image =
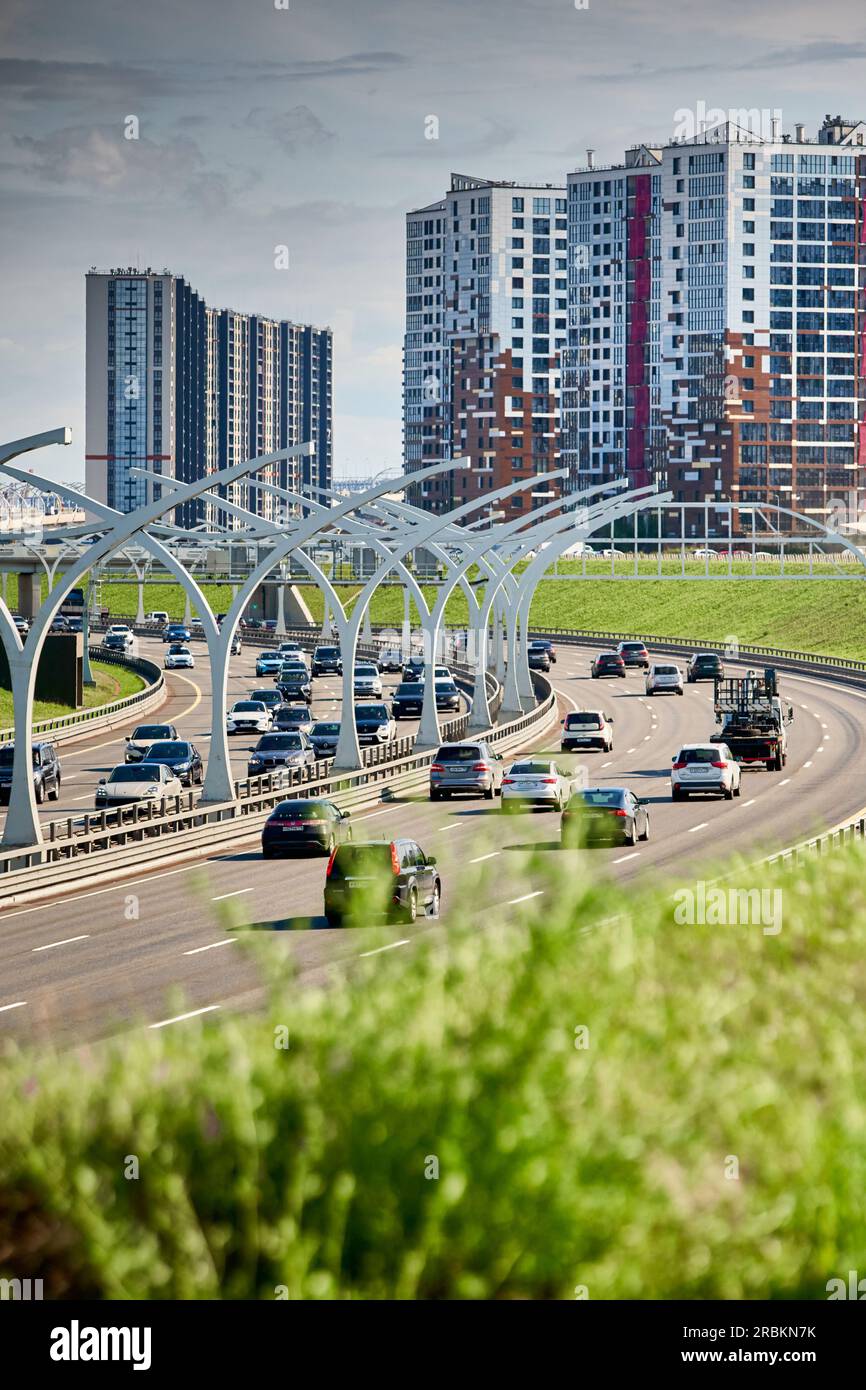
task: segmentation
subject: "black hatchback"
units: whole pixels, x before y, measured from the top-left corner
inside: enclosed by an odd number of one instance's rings
[[[419,915],[439,918],[442,888],[435,857],[426,855],[417,843],[408,839],[337,846],[329,859],[324,894],[324,908],[329,927],[340,927],[347,919],[354,925],[365,925],[383,918],[414,922]]]
[[[145,752],[144,761],[164,764],[179,778],[184,785],[190,786],[202,783],[204,774],[202,758],[196,746],[186,740],[165,740],[152,743]]]
[[[571,796],[561,816],[561,842],[564,848],[584,842],[590,844],[602,842],[633,845],[639,840],[649,840],[650,825],[646,799],[636,797],[629,789],[612,787],[582,789]]]
[[[331,854],[337,846],[352,838],[352,830],[349,824],[350,813],[339,808],[330,801],[317,799],[282,800],[272,811],[262,830],[262,855],[267,858],[301,849]]]

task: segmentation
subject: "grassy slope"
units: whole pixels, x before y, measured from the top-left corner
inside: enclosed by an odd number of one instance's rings
[[[593,1298],[824,1298],[827,1279],[862,1266],[866,1252],[866,880],[863,854],[853,849],[822,860],[793,881],[750,873],[734,882],[782,886],[785,922],[779,936],[764,936],[759,926],[678,926],[668,892],[589,886],[588,869],[546,855],[547,906],[518,927],[456,930],[453,907],[445,944],[436,933],[359,966],[351,985],[335,975],[326,992],[277,983],[270,1013],[152,1033],[144,1029],[86,1055],[9,1056],[0,1074],[0,1274],[45,1277],[45,1296],[264,1298],[284,1285],[290,1297],[573,1297],[582,1284]],[[140,1160],[137,1181],[123,1176],[128,1154]],[[576,1027],[589,1028],[589,1047],[575,1048]],[[280,1026],[290,1029],[287,1051],[274,1042]]]
[[[89,708],[108,703],[141,690],[145,683],[142,677],[118,667],[104,663],[92,662],[92,670],[97,683],[95,687],[85,687],[84,707]],[[50,719],[67,715],[73,712],[70,707],[47,701],[36,701],[34,705],[34,720]],[[10,727],[13,719],[12,692],[0,689],[0,726]]]

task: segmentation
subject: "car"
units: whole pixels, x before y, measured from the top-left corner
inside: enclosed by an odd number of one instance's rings
[[[722,659],[717,653],[709,652],[700,652],[692,654],[687,665],[686,677],[688,684],[704,680],[713,680],[724,677],[724,665]]]
[[[64,615],[58,614],[52,620],[49,628],[49,632],[54,633],[67,633],[71,630],[68,618]]]
[[[303,661],[306,666],[306,654],[303,648],[295,641],[286,641],[279,644],[277,648],[277,652],[281,657],[284,662],[290,659],[297,659]]]
[[[535,647],[530,644],[527,653],[528,666],[530,670],[540,670],[546,672],[551,669],[551,662],[548,652],[542,647]]]
[[[482,796],[488,800],[493,800],[500,791],[503,776],[502,757],[483,741],[468,741],[442,744],[437,751],[430,766],[429,796],[431,801],[447,798],[457,793],[469,793]]]
[[[620,641],[617,646],[616,651],[622,658],[627,667],[636,667],[648,670],[650,663],[650,658],[645,644],[641,641]]]
[[[255,746],[248,760],[248,776],[257,776],[272,772],[276,769],[306,766],[316,761],[315,751],[305,732],[296,728],[291,730],[267,733],[261,737]]]
[[[574,778],[560,771],[555,761],[541,758],[525,758],[513,763],[501,783],[501,805],[504,812],[518,805],[537,805],[560,812],[571,794]]]
[[[275,806],[262,830],[262,852],[264,859],[300,849],[318,850],[328,855],[332,854],[337,846],[352,840],[352,831],[349,811],[341,809],[329,800],[308,798],[282,801]]]
[[[189,648],[185,644],[177,643],[169,647],[164,659],[164,669],[193,669],[195,665],[194,658]]]
[[[340,730],[340,723],[335,721],[316,721],[309,732],[309,737],[318,758],[330,757],[334,755],[339,740]]]
[[[242,700],[234,703],[226,716],[226,728],[228,733],[241,732],[258,732],[263,733],[270,730],[272,723],[272,717],[265,703],[259,700]]]
[[[379,653],[378,659],[379,671],[384,672],[402,674],[403,666],[403,662],[402,653],[397,649],[387,649]]]
[[[240,634],[236,631],[231,641],[230,652],[231,655],[240,655],[242,651],[242,642]],[[258,670],[256,674],[260,674]]]
[[[168,612],[163,610],[153,610],[145,615],[145,623],[152,625],[167,626],[170,620]]]
[[[162,641],[171,643],[180,642],[185,643],[192,640],[192,633],[190,628],[186,624],[180,623],[171,623],[164,628],[162,634]]]
[[[178,777],[182,784],[189,786],[202,784],[204,774],[204,766],[200,753],[194,744],[185,740],[157,740],[147,748],[143,761],[150,763],[159,763],[165,765]]]
[[[102,646],[109,651],[116,651],[124,653],[128,652],[134,645],[134,638],[132,633],[128,632],[124,633],[120,632],[107,632],[103,639]]]
[[[307,735],[311,732],[314,721],[313,716],[306,704],[297,704],[291,705],[284,702],[273,714],[273,727],[281,732],[300,731]]]
[[[288,659],[283,661],[279,671],[274,678],[277,683],[284,679],[290,679],[294,677],[301,677],[307,680],[311,679],[307,665],[304,661],[292,659]]]
[[[277,674],[280,670],[283,664],[282,657],[272,650],[266,652],[262,652],[257,655],[255,666],[255,673],[257,677]]]
[[[277,619],[264,619],[262,625],[264,630],[272,633],[276,631],[277,625]]]
[[[639,840],[649,840],[650,822],[647,798],[637,798],[628,788],[606,787],[582,788],[570,797],[561,817],[561,843],[565,847],[583,842],[590,843],[609,842],[633,845]]]
[[[332,645],[318,645],[314,650],[312,658],[312,677],[330,673],[342,674],[342,660],[339,647]]]
[[[678,754],[672,757],[671,790],[672,801],[686,798],[695,792],[712,792],[729,800],[740,795],[741,772],[727,745],[723,743],[683,744]]]
[[[144,757],[146,750],[155,742],[163,740],[177,740],[178,734],[176,726],[171,723],[158,723],[156,724],[143,724],[136,727],[126,741],[125,762],[129,763],[140,762]]]
[[[327,866],[324,895],[325,916],[330,927],[341,927],[346,920],[354,924],[366,924],[378,918],[398,919],[412,924],[420,913],[432,918],[440,917],[442,886],[434,855],[427,855],[414,840],[400,838],[390,841],[373,841],[338,845],[331,854]]]
[[[396,724],[385,704],[373,703],[356,705],[354,709],[355,724],[360,744],[386,744],[396,736]]]
[[[371,663],[359,663],[354,666],[353,679],[353,693],[355,697],[368,697],[381,699],[383,692],[381,679],[377,667]]]
[[[54,746],[50,742],[37,741],[32,744],[32,768],[35,797],[37,804],[42,804],[47,797],[55,801],[59,798],[61,782],[61,765]],[[0,804],[7,804],[10,798],[13,774],[14,744],[8,744],[0,747]]]
[[[115,767],[107,778],[100,778],[95,791],[95,806],[97,810],[127,804],[158,801],[182,794],[182,786],[178,777],[162,764],[143,761],[136,765],[122,764]]]
[[[247,698],[252,701],[259,701],[265,704],[269,711],[272,715],[279,707],[285,703],[281,691],[276,687],[267,687],[265,688],[257,688],[249,692]]]
[[[305,701],[308,705],[312,703],[312,687],[309,676],[305,674],[293,673],[288,676],[282,675],[278,678],[277,687],[286,703],[291,703],[301,700]]]
[[[406,681],[415,682],[423,680],[425,663],[422,656],[413,656],[404,664],[403,671],[403,679]]]
[[[264,625],[262,621],[256,618],[250,617],[242,619],[243,625],[252,631],[263,631]]]
[[[679,667],[673,664],[661,663],[652,663],[646,673],[645,682],[645,694],[650,695],[661,693],[669,693],[682,696],[684,692],[683,674]]]
[[[611,559],[625,558],[625,552],[622,551],[616,548],[606,548],[601,551],[602,558]]]
[[[435,699],[436,709],[440,711],[459,711],[461,698],[459,690],[452,679],[437,680],[435,682]]]
[[[715,559],[720,558],[720,553],[708,547],[698,547],[693,553],[695,559]]]
[[[13,615],[12,620],[20,636],[24,637],[29,633],[30,627],[29,620],[20,615]]]
[[[618,652],[610,651],[603,651],[596,655],[591,664],[591,678],[597,678],[613,676],[625,678],[627,674],[624,659]]]
[[[541,649],[545,650],[551,663],[555,664],[557,660],[557,653],[553,642],[549,639],[534,639],[529,643],[528,652],[531,653],[533,649]]]
[[[595,747],[604,752],[610,752],[613,748],[613,719],[600,710],[581,710],[568,713],[562,721],[561,746],[562,751]]]
[[[71,633],[79,633],[83,632],[84,622],[82,616],[77,616],[73,615],[68,617],[67,622],[67,630]]]
[[[108,635],[116,635],[116,634],[133,636],[132,630],[128,623],[116,623],[110,625],[107,630]]]
[[[395,720],[414,715],[420,715],[423,707],[424,691],[424,681],[409,681],[404,679],[395,691],[392,700],[392,714]]]

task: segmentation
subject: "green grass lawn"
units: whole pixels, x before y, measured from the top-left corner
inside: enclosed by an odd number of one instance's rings
[[[325,991],[297,983],[275,963],[286,958],[286,940],[243,932],[227,905],[222,924],[258,950],[274,981],[268,1010],[155,1032],[138,1028],[114,1042],[80,1052],[8,1051],[0,1075],[0,1276],[44,1277],[46,1298],[576,1298],[797,1299],[826,1299],[826,1281],[864,1266],[866,1242],[866,857],[854,848],[821,858],[796,876],[740,868],[732,884],[781,892],[781,932],[767,936],[760,925],[679,925],[670,886],[627,888],[595,881],[589,856],[539,854],[525,870],[547,895],[512,927],[472,915],[486,888],[449,905],[447,927],[414,938],[411,949],[356,962],[350,979],[335,971]]]
[[[145,682],[141,676],[120,667],[105,663],[92,662],[91,667],[97,686],[84,688],[84,708],[96,707],[135,693],[144,688]],[[37,700],[34,704],[34,721],[61,717],[74,712],[71,707],[52,702]],[[0,689],[0,726],[11,727],[13,720],[12,692]]]

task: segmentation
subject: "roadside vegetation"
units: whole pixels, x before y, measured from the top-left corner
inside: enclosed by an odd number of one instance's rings
[[[401,949],[354,962],[350,981],[335,974],[326,990],[299,985],[284,970],[285,939],[247,935],[274,983],[267,1013],[192,1020],[154,1032],[143,1028],[77,1054],[8,1050],[0,1074],[0,1276],[43,1277],[45,1298],[573,1298],[826,1299],[826,1282],[866,1263],[866,883],[863,853],[852,847],[807,865],[796,875],[741,868],[735,883],[783,892],[783,929],[769,936],[758,926],[682,926],[676,922],[671,887],[621,887],[591,880],[586,857],[539,855],[529,871],[547,890],[513,926],[450,903],[448,921]]]
[[[93,661],[90,666],[96,683],[94,687],[85,686],[83,708],[91,708],[106,704],[135,693],[144,688],[145,682],[142,677],[119,666]],[[34,721],[57,718],[74,713],[73,707],[49,701],[37,700],[34,704]],[[0,689],[0,727],[11,727],[13,720],[13,705],[11,691]]]

